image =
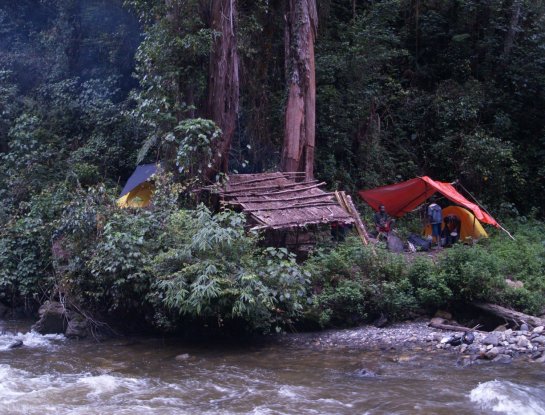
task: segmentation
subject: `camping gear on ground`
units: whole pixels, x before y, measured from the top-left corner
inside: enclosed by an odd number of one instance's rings
[[[147,164],[138,166],[129,178],[122,191],[120,197],[117,201],[117,205],[122,208],[133,207],[133,208],[142,207],[147,207],[151,202],[151,198],[155,189],[155,185],[148,180],[157,172],[160,166],[157,164]]]
[[[400,238],[392,233],[387,234],[387,245],[388,249],[392,252],[399,253],[404,251],[404,247],[403,243]]]
[[[431,240],[415,234],[411,234],[407,239],[409,243],[413,244],[417,250],[425,251],[429,251],[431,248],[432,243]]]

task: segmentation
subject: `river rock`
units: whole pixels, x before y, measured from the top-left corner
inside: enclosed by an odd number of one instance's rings
[[[526,348],[528,347],[530,343],[526,337],[522,336],[520,336],[517,342],[517,346],[522,348]]]
[[[541,334],[544,330],[545,329],[544,326],[538,326],[533,329],[533,333],[536,333]]]
[[[180,361],[184,361],[190,359],[190,355],[187,353],[182,353],[184,354],[177,355],[175,358],[175,360]]]
[[[525,323],[523,323],[520,327],[520,331],[523,332],[528,332],[529,330],[529,326]]]
[[[545,336],[540,336],[533,338],[532,341],[541,345],[545,345]]]
[[[70,313],[70,319],[67,326],[65,333],[65,337],[76,339],[80,339],[84,338],[88,336],[89,328],[88,320],[80,314],[74,313]]]
[[[510,364],[512,361],[512,357],[506,354],[500,354],[491,360],[496,363],[506,364]]]
[[[66,309],[61,303],[52,301],[46,301],[39,309],[39,320],[33,325],[31,329],[41,334],[64,334],[68,324],[67,319],[65,315]]]
[[[490,360],[492,360],[494,359],[503,352],[503,349],[502,349],[498,347],[492,347],[492,349],[491,349],[485,353],[485,357]]]
[[[15,342],[11,343],[8,347],[8,349],[13,349],[22,347],[24,345],[22,340],[16,340]]]
[[[534,362],[541,363],[545,363],[545,354],[540,357],[534,360]]]
[[[499,337],[497,333],[490,333],[483,339],[482,343],[486,345],[488,345],[497,346],[499,343]]]
[[[469,345],[466,349],[465,352],[469,353],[473,355],[474,355],[480,352],[480,349],[478,345],[474,344],[471,344],[473,345]]]
[[[367,378],[372,378],[377,377],[377,374],[374,372],[370,370],[366,369],[362,368],[364,369],[357,369],[354,373],[354,374],[356,377]]]

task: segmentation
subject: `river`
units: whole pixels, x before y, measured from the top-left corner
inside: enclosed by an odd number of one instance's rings
[[[430,354],[413,352],[401,355],[394,351],[366,351],[350,349],[318,351],[303,347],[268,344],[238,346],[214,344],[203,346],[189,346],[173,340],[156,339],[110,340],[99,343],[91,341],[73,341],[57,335],[43,336],[29,332],[30,322],[0,320],[0,414],[183,414],[519,414],[524,415],[545,414],[545,365],[520,361],[509,365],[487,364],[462,367],[456,364],[457,356],[445,352]],[[23,340],[24,347],[12,349],[7,348],[16,340]]]

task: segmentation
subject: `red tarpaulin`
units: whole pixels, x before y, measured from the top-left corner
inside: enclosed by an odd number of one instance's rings
[[[427,199],[437,192],[440,193],[453,202],[470,210],[480,222],[486,223],[501,228],[495,219],[485,212],[476,204],[469,201],[462,195],[449,183],[435,181],[426,176],[424,176],[400,183],[358,192],[361,197],[376,211],[380,205],[384,205],[387,213],[392,216],[399,217],[410,212],[420,205]]]

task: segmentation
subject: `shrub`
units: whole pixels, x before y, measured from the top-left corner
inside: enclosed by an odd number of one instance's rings
[[[283,249],[268,248],[264,251],[258,250],[256,237],[245,233],[243,215],[228,211],[214,215],[202,205],[195,211],[178,211],[171,216],[164,231],[162,241],[164,250],[152,263],[151,271],[156,280],[151,294],[158,309],[161,323],[168,323],[169,329],[183,324],[184,320],[213,321],[220,325],[243,320],[249,328],[266,331],[273,325],[279,329],[283,326],[290,325],[300,314],[306,301],[307,274],[297,265],[294,255]]]
[[[321,293],[316,296],[315,302],[320,311],[318,321],[321,327],[334,326],[349,326],[365,320],[367,316],[366,310],[368,307],[368,300],[366,291],[360,282],[349,280],[341,280],[336,287],[328,286]]]
[[[469,302],[477,300],[486,301],[493,299],[497,292],[505,288],[505,284],[504,279],[501,275],[499,265],[495,257],[482,247],[477,245],[472,247],[459,244],[446,251],[441,257],[438,264],[439,278],[444,281],[452,292],[453,299],[462,302]]]
[[[411,265],[408,273],[408,277],[415,289],[415,295],[419,305],[427,309],[432,310],[447,305],[450,301],[452,296],[452,292],[445,279],[445,274],[438,272],[437,268],[431,260],[424,258],[417,258]]]

